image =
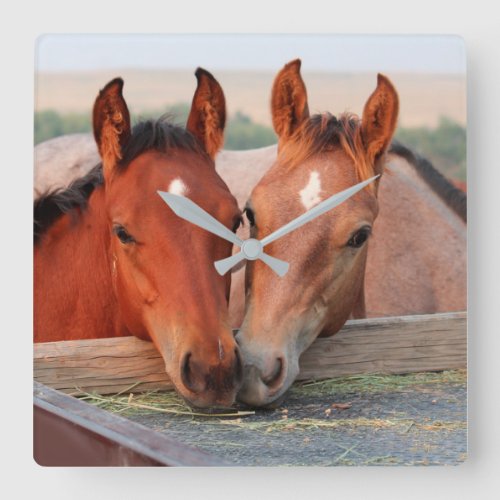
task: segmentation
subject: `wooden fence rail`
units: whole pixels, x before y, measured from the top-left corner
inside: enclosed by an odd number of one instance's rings
[[[364,373],[385,373],[398,374],[414,372],[466,368],[467,358],[466,312],[379,318],[348,321],[339,333],[332,337],[317,339],[301,358],[299,380],[319,379]],[[134,392],[161,388],[168,389],[172,386],[164,370],[163,360],[153,344],[133,337],[41,343],[34,345],[34,377],[36,381],[68,393],[78,394],[82,392],[117,393],[135,384]]]

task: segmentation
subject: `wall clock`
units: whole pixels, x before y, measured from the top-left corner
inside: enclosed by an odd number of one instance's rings
[[[329,359],[344,348],[350,364],[345,374],[427,373],[448,368],[463,381],[465,352],[448,354],[443,347],[457,339],[432,341],[432,332],[450,328],[465,346],[466,274],[465,115],[464,49],[456,38],[438,37],[433,52],[416,37],[351,37],[267,37],[266,42],[291,55],[287,60],[257,58],[247,47],[261,44],[266,37],[195,37],[191,40],[214,45],[232,43],[249,65],[243,68],[221,55],[184,67],[194,56],[187,37],[166,37],[150,45],[176,43],[186,51],[183,64],[174,57],[164,68],[117,71],[112,62],[106,69],[78,68],[73,61],[54,60],[57,47],[75,40],[54,35],[40,46],[35,131],[34,256],[34,339],[40,349],[52,342],[65,346],[105,339],[137,338],[149,342],[164,371],[159,386],[166,377],[192,411],[256,411],[259,407],[283,409],[294,383],[307,377],[309,362],[315,378],[330,380],[333,367],[341,367],[344,357]],[[379,327],[381,342],[376,348],[349,347],[348,328],[358,328],[360,338]],[[50,72],[51,64],[61,64],[69,83],[61,96],[52,92],[61,76]],[[139,355],[130,357],[143,376],[138,383],[155,384]],[[357,51],[361,41],[380,48],[379,56],[369,60]],[[117,43],[135,45],[137,36],[103,43],[103,55]],[[311,57],[318,46],[329,47],[328,57]],[[335,421],[331,404],[322,414],[322,420]],[[454,463],[463,459],[466,439],[460,434],[461,454]],[[178,113],[178,122],[163,114],[168,108]],[[138,116],[157,108],[154,119]],[[458,398],[461,414],[465,415],[465,401]],[[445,54],[455,54],[454,67]],[[68,110],[83,120],[70,120]],[[339,403],[350,412],[350,402]]]

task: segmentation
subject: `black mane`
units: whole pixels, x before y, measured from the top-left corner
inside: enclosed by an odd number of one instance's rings
[[[467,195],[455,186],[432,165],[430,161],[407,148],[395,140],[391,145],[389,152],[401,156],[407,160],[409,164],[413,166],[417,172],[435,193],[453,210],[466,222],[467,220]]]
[[[103,184],[102,164],[98,164],[83,177],[72,182],[68,188],[64,189],[60,189],[46,193],[34,201],[34,244],[38,242],[41,235],[45,232],[64,214],[69,212],[74,209],[85,209],[87,204],[88,199],[95,188]]]
[[[102,162],[91,170],[84,176],[74,181],[66,188],[50,191],[38,198],[34,203],[34,239],[35,245],[39,240],[40,236],[46,232],[61,216],[75,209],[82,210],[86,208],[88,200],[92,192],[104,182],[102,167]],[[199,142],[192,134],[183,128],[168,122],[168,116],[163,116],[156,120],[141,121],[133,127],[131,139],[124,149],[122,159],[118,165],[118,169],[124,169],[136,158],[148,150],[153,150],[164,152],[174,148],[188,150],[204,156],[209,160],[208,156]]]

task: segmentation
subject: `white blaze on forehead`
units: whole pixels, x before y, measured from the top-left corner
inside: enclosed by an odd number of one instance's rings
[[[187,191],[187,187],[186,185],[181,178],[175,178],[170,184],[168,190],[169,193],[181,196],[186,196]]]
[[[309,180],[307,184],[299,193],[301,201],[305,208],[308,210],[319,203],[321,200],[320,194],[321,192],[321,185],[320,174],[316,171],[312,171],[310,174]]]

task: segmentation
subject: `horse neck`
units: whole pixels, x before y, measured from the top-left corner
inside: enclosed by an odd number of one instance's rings
[[[34,252],[34,307],[35,341],[48,341],[108,337],[126,334],[119,321],[117,302],[113,292],[109,251],[109,232],[104,203],[104,189],[98,188],[90,196],[87,208],[77,215],[73,213],[65,214],[43,235]]]

